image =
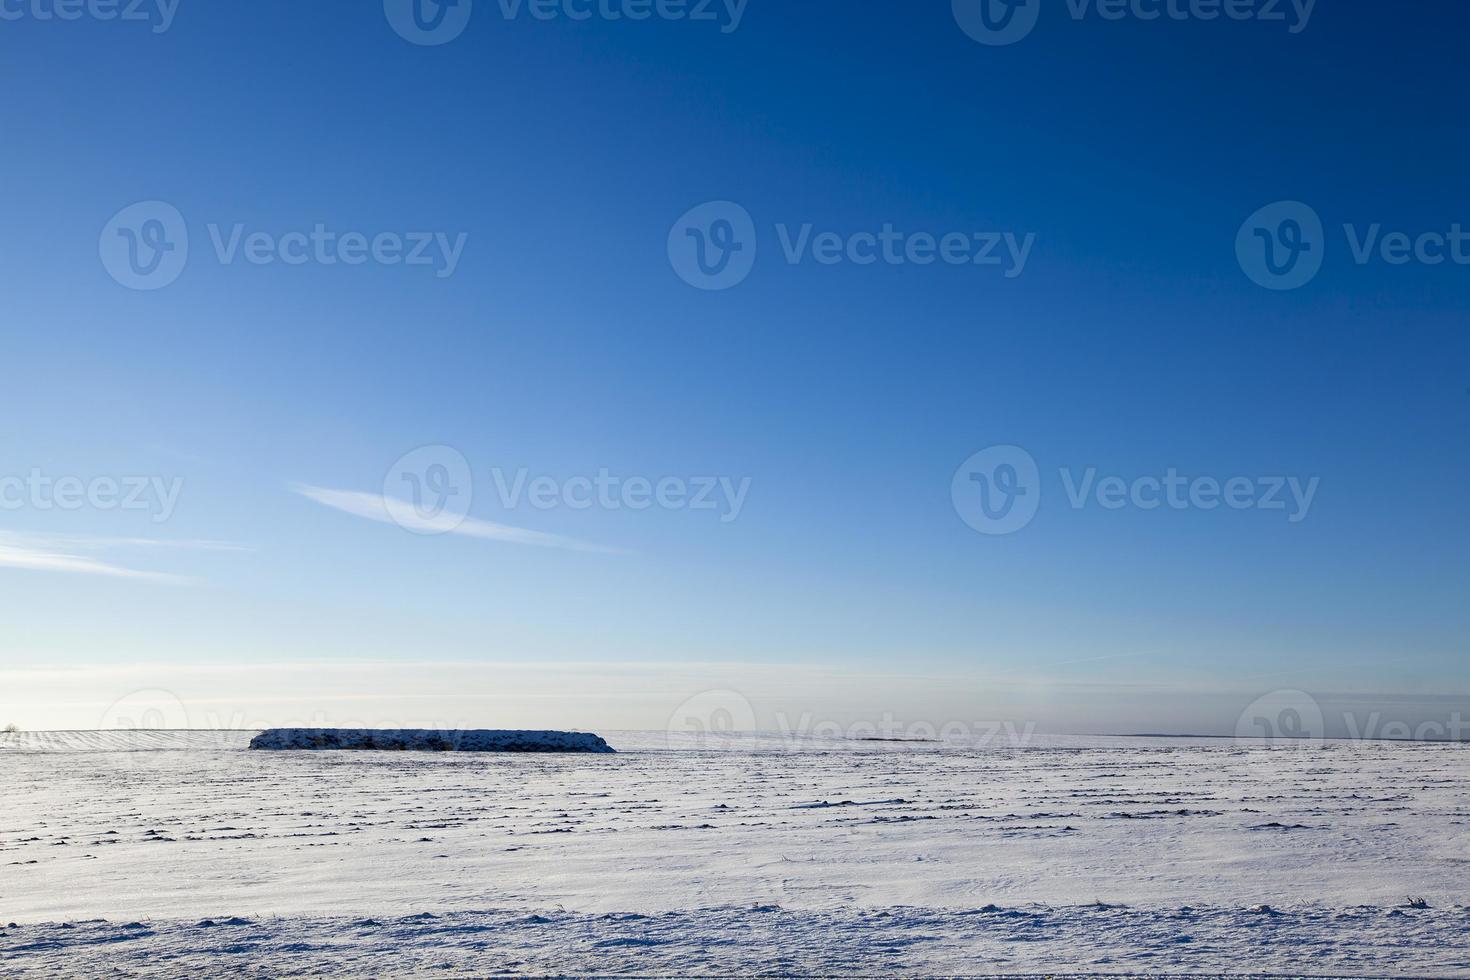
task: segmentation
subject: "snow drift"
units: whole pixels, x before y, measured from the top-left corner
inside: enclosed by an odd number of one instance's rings
[[[263,750],[369,750],[394,751],[532,752],[564,752],[609,753],[614,751],[602,737],[588,733],[553,731],[478,730],[452,731],[410,729],[400,730],[283,728],[263,731],[251,740],[248,748]]]

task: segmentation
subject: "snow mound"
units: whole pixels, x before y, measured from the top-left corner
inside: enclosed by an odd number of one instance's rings
[[[601,736],[587,733],[555,731],[479,730],[450,731],[419,729],[391,730],[282,728],[265,730],[250,741],[249,748],[260,750],[355,750],[410,751],[513,752],[560,752],[610,753],[614,751]]]

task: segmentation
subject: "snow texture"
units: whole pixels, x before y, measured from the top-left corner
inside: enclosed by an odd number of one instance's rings
[[[1095,907],[989,907],[968,911],[897,908],[816,912],[757,906],[596,915],[561,912],[471,911],[390,916],[286,917],[216,917],[178,921],[91,921],[0,929],[0,974],[9,977],[423,977],[544,976],[729,977],[735,976],[826,977],[1001,976],[1189,975],[1213,965],[1204,975],[1391,977],[1466,975],[1465,933],[1470,917],[1465,910],[1412,913],[1378,909],[1302,909],[1267,917],[1240,909],[1139,910]]]
[[[1470,787],[1467,745],[1345,741],[1295,747],[1220,740],[1036,738],[1028,744],[880,743],[818,738],[613,733],[617,755],[244,751],[255,732],[0,734],[0,781],[8,790],[0,828],[0,926],[0,976],[182,976],[783,975],[1249,974],[1470,977]]]
[[[415,729],[393,730],[363,729],[318,729],[284,728],[263,731],[249,742],[249,748],[259,750],[370,750],[385,751],[554,752],[610,753],[614,751],[604,739],[594,734],[554,731],[480,730],[448,731]]]

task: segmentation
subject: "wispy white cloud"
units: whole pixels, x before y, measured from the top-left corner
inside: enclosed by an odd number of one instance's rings
[[[80,574],[172,584],[190,584],[191,580],[185,577],[133,568],[98,559],[78,552],[87,550],[81,539],[70,539],[70,545],[63,543],[69,539],[58,539],[41,536],[29,537],[0,531],[0,568],[59,573]]]
[[[617,550],[571,538],[494,523],[449,513],[426,517],[408,502],[368,492],[337,490],[307,485],[293,485],[293,491],[317,503],[351,515],[383,523],[391,523],[411,531],[427,534],[449,534],[522,545],[593,552],[611,553]]]

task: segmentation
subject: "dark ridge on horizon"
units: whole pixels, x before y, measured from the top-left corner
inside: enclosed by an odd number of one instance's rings
[[[1360,741],[1403,742],[1433,744],[1470,744],[1470,739],[1394,737],[1384,736],[1371,737],[1339,736],[1290,736],[1286,735],[1268,736],[1162,733],[1130,733],[1117,735],[1097,734],[1080,734],[1075,737],[1124,738],[1201,739],[1260,741],[1264,740],[1279,741],[1314,741],[1355,742]]]

